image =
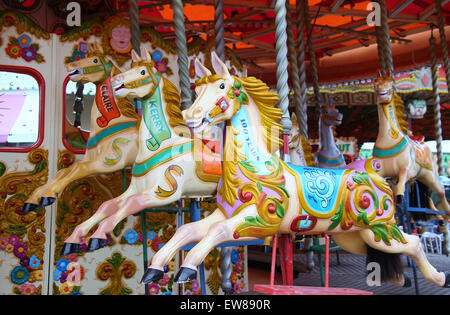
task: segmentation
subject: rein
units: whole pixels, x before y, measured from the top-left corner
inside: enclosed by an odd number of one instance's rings
[[[155,76],[155,74],[152,69],[152,63],[146,60],[142,60],[142,61],[133,62],[130,67],[144,66],[147,68],[149,75],[141,79],[138,79],[128,83],[125,83],[124,86],[128,89],[132,89],[145,85],[149,83],[153,83],[153,86],[149,94],[148,94],[144,97],[141,99],[145,100],[151,97],[155,92],[159,85],[161,78],[161,74],[159,71]]]

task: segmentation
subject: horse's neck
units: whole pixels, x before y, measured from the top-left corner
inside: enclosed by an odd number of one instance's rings
[[[306,166],[306,161],[304,155],[303,149],[301,143],[301,141],[299,141],[298,145],[296,148],[292,148],[289,152],[290,158],[290,163],[296,165]]]
[[[268,151],[262,136],[261,124],[259,111],[254,103],[250,100],[248,105],[242,105],[240,110],[238,110],[231,120],[231,123],[237,134],[234,135],[234,139],[239,145],[239,150],[245,154],[247,162],[251,162],[255,168],[261,174],[267,173],[267,169],[265,163],[271,159],[271,155]],[[232,132],[230,129],[225,132]]]
[[[320,132],[319,139],[320,146],[319,150],[319,154],[325,157],[334,158],[340,155],[341,153],[337,147],[334,136],[333,129],[331,125],[326,125],[322,117],[320,118],[319,127]]]
[[[120,116],[111,120],[107,126],[102,127],[97,123],[97,118],[102,116],[102,114],[99,110],[97,102],[97,95],[102,95],[102,91],[100,89],[101,85],[99,82],[96,86],[96,92],[93,103],[91,108],[90,125],[90,137],[94,136],[100,132],[108,128],[112,125],[116,125],[116,124],[125,122],[136,121],[129,117],[125,116],[120,113],[120,108],[118,105],[120,100],[114,94],[113,90],[111,90],[108,96],[114,99],[117,109],[120,114]],[[110,76],[111,77],[121,72],[121,71],[113,65]]]
[[[394,144],[398,142],[402,139],[404,135],[401,131],[399,125],[398,120],[395,113],[395,108],[394,99],[389,104],[385,105],[379,104],[377,105],[379,124],[379,129],[376,141],[376,146],[383,146],[390,145]]]
[[[159,86],[151,97],[142,99],[143,114],[142,121],[139,128],[139,150],[137,160],[141,161],[157,154],[162,150],[170,147],[189,142],[193,139],[189,137],[183,137],[178,134],[169,123],[169,115],[166,102],[163,94],[164,80],[161,79]]]

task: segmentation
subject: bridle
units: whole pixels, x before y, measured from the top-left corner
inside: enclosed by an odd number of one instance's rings
[[[132,62],[131,66],[132,68],[140,66],[145,66],[149,74],[145,77],[140,79],[137,79],[128,83],[124,83],[125,88],[130,89],[134,89],[141,86],[151,83],[153,83],[152,90],[151,88],[151,92],[141,99],[145,100],[151,97],[152,97],[159,85],[161,78],[161,74],[159,71],[156,75],[152,69],[152,65],[151,61],[143,60],[141,61]]]
[[[96,82],[104,82],[111,72],[112,67],[113,65],[111,61],[110,62],[106,62],[105,58],[103,56],[99,56],[100,62],[101,60],[101,65],[82,68],[82,73],[84,74],[88,74],[100,71],[104,70],[103,71],[105,72],[103,78]]]

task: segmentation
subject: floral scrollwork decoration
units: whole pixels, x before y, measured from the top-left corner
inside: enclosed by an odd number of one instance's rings
[[[112,254],[111,258],[108,259],[97,267],[96,274],[99,279],[103,281],[110,281],[109,285],[100,292],[101,295],[128,295],[132,293],[132,290],[126,286],[123,282],[123,278],[127,279],[131,279],[135,275],[137,267],[133,261],[127,259],[117,252]]]

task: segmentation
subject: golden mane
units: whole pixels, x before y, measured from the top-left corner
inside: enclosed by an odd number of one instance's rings
[[[393,102],[395,110],[397,121],[402,133],[403,133],[408,136],[409,126],[409,125],[407,121],[407,117],[405,113],[405,110],[404,103],[401,97],[395,92],[393,94]]]
[[[269,91],[269,87],[263,82],[255,77],[241,78],[235,77],[236,80],[240,81],[245,90],[258,108],[259,110],[261,123],[263,127],[263,138],[266,142],[267,148],[270,153],[274,153],[276,151],[283,145],[283,141],[280,136],[282,135],[282,126],[278,123],[281,119],[282,115],[281,109],[275,106],[279,100],[278,93]]]
[[[163,77],[163,97],[166,104],[166,112],[169,118],[168,122],[170,126],[174,129],[177,134],[181,136],[190,136],[190,132],[182,116],[180,105],[180,98],[178,90],[176,86],[172,82],[167,79]]]
[[[133,104],[129,99],[125,98],[120,98],[116,97],[116,102],[122,115],[129,118],[135,119],[137,122],[137,126],[139,129],[139,125],[141,121],[141,118],[136,111],[136,110]],[[111,72],[111,76],[117,75],[118,74],[122,72],[117,68],[117,67],[113,65]]]
[[[306,162],[306,166],[312,167],[316,167],[316,164],[314,156],[312,152],[312,148],[308,140],[301,134],[300,136],[301,140],[301,144],[305,161]]]

